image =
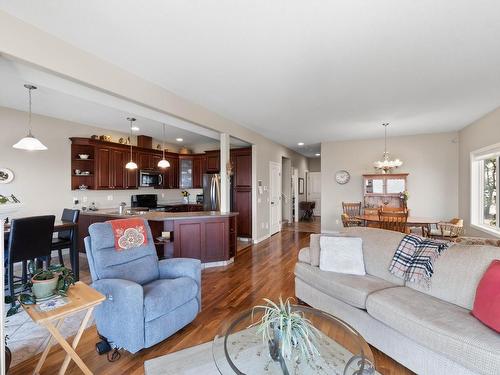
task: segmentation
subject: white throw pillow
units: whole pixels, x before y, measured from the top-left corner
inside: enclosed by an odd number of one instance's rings
[[[338,237],[320,236],[320,262],[319,266],[321,270],[347,274],[360,275],[366,275],[364,263],[361,238],[347,237]]]

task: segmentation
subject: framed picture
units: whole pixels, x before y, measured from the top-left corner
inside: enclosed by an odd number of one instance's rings
[[[304,193],[304,178],[300,178],[299,176],[298,183],[298,193],[299,195],[303,195]]]

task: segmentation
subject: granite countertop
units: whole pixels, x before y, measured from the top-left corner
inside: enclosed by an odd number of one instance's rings
[[[100,216],[104,216],[120,218],[135,217],[141,217],[149,221],[158,221],[200,218],[229,217],[238,215],[237,212],[222,213],[217,211],[207,211],[185,212],[166,212],[146,211],[134,210],[130,213],[120,215],[117,208],[111,208],[107,209],[100,209],[97,211],[81,211],[80,215]],[[129,212],[131,208],[127,208],[123,211]]]

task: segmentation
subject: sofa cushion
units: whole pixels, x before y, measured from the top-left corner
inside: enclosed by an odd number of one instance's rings
[[[357,275],[343,274],[326,271],[321,271],[319,268],[303,263],[298,262],[295,267],[295,274],[298,278],[319,290],[329,295],[353,306],[362,309],[366,309],[366,300],[369,295],[376,291],[397,286],[396,285],[371,275],[365,275],[361,276]]]
[[[302,262],[307,264],[311,264],[310,251],[310,249],[311,248],[308,247],[300,249],[298,256],[299,263],[300,262]]]
[[[491,263],[495,259],[500,259],[500,248],[492,246],[475,246],[459,244],[455,244],[443,252],[434,264],[434,272],[431,282],[431,287],[427,289],[413,283],[409,283],[405,286],[411,288],[465,308],[472,311],[476,290],[480,280]]]
[[[196,283],[193,279],[186,277],[181,277],[174,279],[161,279],[153,281],[143,286],[144,296],[144,313],[145,321],[148,322],[168,313],[196,297],[198,292],[198,287]]]
[[[368,314],[420,344],[429,348],[470,369],[483,374],[496,374],[500,368],[500,335],[482,324],[470,314],[469,310],[433,297],[407,287],[397,287],[379,291],[369,295],[366,304]]]
[[[95,223],[89,226],[90,241],[91,245],[90,254],[88,254],[89,262],[89,266],[97,279],[108,279],[112,278],[123,279],[136,282],[142,285],[159,278],[158,258],[149,226],[150,225],[146,225],[148,243],[138,247],[121,251],[116,251],[114,243],[114,236],[111,224],[107,223]]]

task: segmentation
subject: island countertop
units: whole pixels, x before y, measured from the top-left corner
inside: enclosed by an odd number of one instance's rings
[[[172,212],[150,211],[133,210],[132,212],[128,213],[120,214],[116,208],[111,208],[107,209],[100,209],[97,211],[81,211],[80,215],[98,216],[102,216],[119,218],[140,217],[146,220],[151,221],[181,220],[186,219],[199,219],[223,217],[228,217],[237,216],[238,212],[232,212],[224,213],[217,211],[205,211],[183,212]],[[131,208],[125,208],[124,212],[129,212]]]

